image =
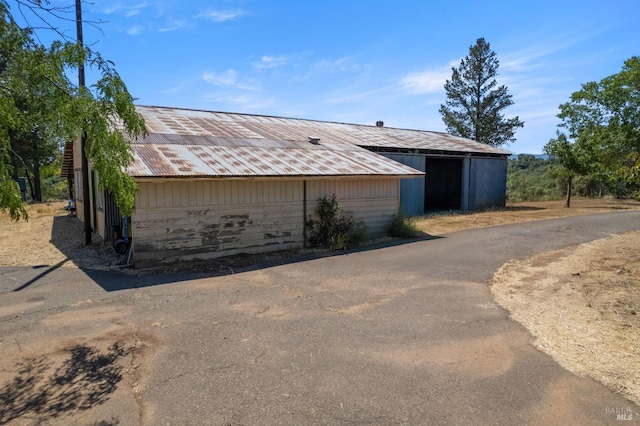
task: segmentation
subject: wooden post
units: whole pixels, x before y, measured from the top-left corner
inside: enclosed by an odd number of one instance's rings
[[[89,182],[88,160],[86,154],[86,131],[82,128],[80,141],[81,147],[81,156],[82,176],[83,188],[84,218],[85,244],[90,245],[92,241],[91,214],[91,204]],[[81,0],[76,0],[76,16],[77,44],[83,49],[82,11],[81,8]],[[82,95],[83,88],[85,87],[85,79],[84,58],[83,62],[79,64],[78,68],[79,86]]]

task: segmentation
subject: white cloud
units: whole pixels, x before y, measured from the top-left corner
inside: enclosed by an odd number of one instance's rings
[[[188,25],[186,21],[184,20],[178,20],[170,23],[158,29],[159,32],[168,32],[178,30],[184,28]]]
[[[259,61],[254,62],[253,65],[258,70],[275,68],[281,66],[285,65],[287,62],[287,58],[283,56],[272,56],[266,55],[261,57]]]
[[[324,59],[317,62],[312,66],[319,70],[330,72],[357,72],[362,70],[363,66],[358,64],[352,63],[352,57],[345,57],[337,59]]]
[[[126,34],[131,35],[137,35],[141,34],[144,30],[144,27],[136,24],[126,30]]]
[[[243,82],[239,81],[236,70],[230,69],[221,73],[217,73],[209,71],[204,71],[201,76],[204,81],[210,84],[221,87],[252,91],[260,91],[256,83],[251,81],[247,82]]]
[[[500,66],[500,71],[511,71],[515,72],[520,71],[529,71],[534,68],[549,68],[544,59],[587,40],[592,36],[592,31],[579,36],[548,38],[526,48],[504,54],[499,56]]]
[[[457,65],[460,60],[450,62],[447,66],[408,74],[400,80],[400,84],[403,90],[410,94],[429,94],[443,92],[445,83],[447,79],[450,79],[452,74],[451,67]]]
[[[141,3],[130,5],[132,4],[125,5],[119,2],[106,7],[103,11],[106,14],[111,14],[118,13],[123,15],[128,18],[137,15],[145,8],[150,5],[146,2]]]
[[[245,15],[245,12],[241,10],[228,10],[224,11],[210,11],[196,15],[196,18],[201,18],[208,19],[214,22],[224,22],[228,21],[233,20],[241,16]]]
[[[183,91],[187,85],[186,83],[180,83],[180,84],[165,90],[160,90],[159,93],[168,94],[179,93]]]
[[[334,92],[325,99],[325,103],[330,104],[334,104],[355,103],[359,102],[361,103],[366,102],[370,100],[384,91],[384,89],[377,89],[373,90],[355,93],[346,94],[338,92]]]
[[[233,105],[233,108],[243,112],[250,112],[261,113],[261,111],[274,105],[274,99],[272,98],[265,99],[247,95],[236,95],[211,93],[203,96],[204,99],[210,102],[214,102],[218,104],[227,105]]]
[[[235,86],[237,82],[237,75],[236,71],[230,69],[222,73],[216,73],[208,71],[204,71],[202,74],[202,78],[208,83],[219,86]]]

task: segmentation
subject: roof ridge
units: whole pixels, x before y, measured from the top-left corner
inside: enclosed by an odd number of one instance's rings
[[[381,127],[374,124],[365,124],[326,120],[315,119],[296,117],[288,117],[268,114],[246,113],[210,110],[198,108],[172,107],[168,106],[148,105],[135,104],[136,107],[148,108],[165,109],[199,112],[245,116],[271,118],[287,120],[306,121],[310,122],[336,124],[351,126],[357,126],[377,128],[384,130],[385,129],[434,133],[449,134],[442,132],[428,130],[412,129],[396,127],[391,127],[387,126]]]

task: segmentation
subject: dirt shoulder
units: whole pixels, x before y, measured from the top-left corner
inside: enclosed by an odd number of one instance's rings
[[[121,260],[109,244],[104,244],[101,238],[95,233],[92,237],[93,245],[85,246],[85,236],[82,225],[75,216],[69,216],[64,209],[66,201],[28,205],[29,221],[11,222],[6,214],[0,214],[0,266],[22,266],[55,265],[61,262],[63,267],[76,267],[98,269],[115,267]],[[464,213],[445,212],[418,217],[416,223],[419,230],[431,235],[440,235],[465,229],[485,227],[507,224],[621,210],[640,210],[640,202],[632,200],[592,199],[575,199],[571,208],[564,208],[564,201],[553,201],[509,204],[506,208],[480,212]]]
[[[561,250],[538,254],[525,260],[515,260],[503,266],[495,275],[491,284],[491,290],[497,302],[510,312],[511,317],[525,326],[535,337],[534,346],[551,356],[561,365],[579,376],[589,376],[640,405],[640,283],[640,232],[616,236]]]
[[[619,200],[602,198],[604,199],[573,199],[571,208],[564,207],[564,201],[546,201],[508,204],[504,209],[496,209],[479,212],[462,213],[452,212],[436,213],[419,217],[416,222],[418,229],[432,235],[439,235],[467,229],[487,227],[515,223],[519,223],[573,216],[623,210],[640,210],[640,202],[636,200]]]

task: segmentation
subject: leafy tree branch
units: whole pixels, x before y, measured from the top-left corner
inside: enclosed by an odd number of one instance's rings
[[[17,187],[11,178],[15,171],[9,156],[11,149],[35,153],[40,151],[23,149],[26,139],[18,136],[25,133],[37,135],[38,146],[50,146],[52,140],[60,144],[69,139],[78,140],[83,131],[87,134],[86,154],[93,167],[100,175],[100,188],[111,191],[122,214],[130,214],[133,207],[133,200],[137,187],[132,177],[125,172],[132,158],[132,154],[129,141],[146,132],[144,121],[135,110],[134,99],[112,63],[90,48],[80,46],[57,30],[45,17],[47,13],[54,18],[61,18],[68,8],[50,6],[47,0],[20,0],[17,8],[26,7],[63,38],[46,47],[34,39],[35,27],[19,27],[6,1],[0,0],[0,195],[0,211],[8,210],[12,219],[26,218],[26,211],[22,205]],[[97,81],[87,87],[80,87],[69,79],[69,73],[81,66],[96,70],[100,76]]]
[[[640,114],[640,57],[633,57],[625,61],[620,72],[605,78],[598,82],[588,82],[570,96],[570,101],[560,105],[560,112],[557,116],[562,120],[557,138],[551,140],[545,148],[548,153],[555,156],[567,173],[568,180],[577,175],[600,174],[617,186],[624,180],[627,190],[638,193],[640,186]]]

